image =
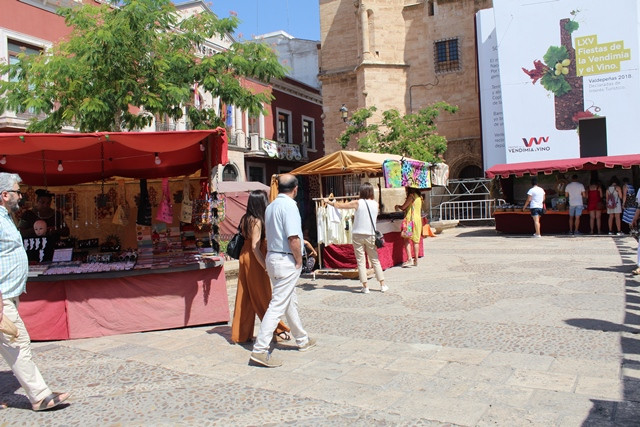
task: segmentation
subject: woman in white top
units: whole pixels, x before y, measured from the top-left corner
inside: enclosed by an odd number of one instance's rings
[[[367,283],[366,254],[369,258],[370,262],[374,269],[376,277],[380,284],[381,288],[381,292],[385,292],[389,289],[384,283],[384,275],[378,257],[377,249],[375,245],[375,230],[374,226],[378,213],[378,204],[374,199],[374,193],[372,183],[366,182],[360,186],[360,195],[359,199],[347,202],[332,201],[324,198],[324,202],[338,209],[355,209],[352,233],[352,242],[357,263],[360,280],[362,284],[361,292],[367,294],[370,292]]]

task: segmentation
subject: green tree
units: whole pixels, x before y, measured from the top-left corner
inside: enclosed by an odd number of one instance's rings
[[[435,121],[441,112],[456,113],[459,108],[444,102],[439,102],[428,106],[413,114],[401,116],[397,110],[393,109],[383,112],[381,124],[367,124],[367,120],[372,117],[377,107],[362,108],[356,111],[351,118],[351,123],[337,140],[343,149],[347,147],[353,136],[357,138],[356,142],[358,150],[366,152],[374,152],[396,154],[428,162],[442,162],[441,157],[447,149],[447,141],[445,137],[438,134]]]
[[[263,109],[263,102],[271,102],[270,93],[254,93],[241,85],[242,78],[254,78],[264,82],[284,76],[285,72],[272,49],[264,43],[235,43],[226,51],[206,57],[196,55],[197,48],[208,38],[234,32],[239,21],[235,16],[221,19],[210,13],[203,13],[181,20],[170,0],[122,0],[117,7],[106,5],[87,5],[59,10],[72,32],[69,38],[40,55],[20,54],[17,63],[0,65],[0,75],[7,75],[8,79],[0,82],[0,112],[8,109],[20,112],[28,111],[38,114],[47,114],[45,119],[32,119],[27,130],[31,132],[59,132],[63,126],[74,126],[84,132],[140,129],[150,124],[155,116],[166,116],[175,120],[183,116],[183,106],[189,106],[192,101],[192,89],[195,83],[227,105],[235,105],[257,116]],[[202,129],[224,125],[212,106],[207,108],[187,108],[193,128]]]

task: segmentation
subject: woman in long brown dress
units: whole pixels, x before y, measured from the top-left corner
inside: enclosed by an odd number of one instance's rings
[[[239,259],[239,271],[234,314],[232,322],[231,340],[236,343],[252,341],[256,314],[262,320],[271,300],[272,292],[270,281],[265,268],[266,243],[264,225],[264,215],[268,202],[267,193],[262,190],[254,190],[250,194],[247,204],[247,211],[240,221],[240,228],[245,240]],[[281,340],[290,340],[289,329],[281,320],[274,333],[274,337]]]

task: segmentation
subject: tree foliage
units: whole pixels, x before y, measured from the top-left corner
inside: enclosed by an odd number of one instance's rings
[[[226,51],[206,57],[198,56],[195,49],[207,39],[232,33],[239,23],[235,16],[221,19],[210,13],[201,13],[181,20],[170,0],[124,0],[116,7],[105,5],[84,5],[58,11],[73,30],[69,38],[40,55],[20,54],[17,64],[0,64],[0,75],[7,75],[9,79],[0,82],[0,113],[6,109],[47,115],[44,119],[33,118],[27,130],[33,132],[59,132],[63,126],[74,126],[84,132],[140,129],[150,124],[156,115],[176,120],[183,116],[183,106],[191,104],[194,84],[220,99],[221,103],[237,106],[257,116],[262,110],[262,103],[271,101],[270,93],[254,93],[240,84],[243,77],[266,81],[284,76],[285,72],[272,49],[264,43],[236,42]],[[192,127],[202,129],[224,125],[212,105],[201,108],[187,108]]]
[[[396,154],[428,162],[442,162],[441,157],[447,149],[447,141],[445,137],[438,134],[435,121],[441,112],[456,113],[459,108],[444,102],[438,102],[424,108],[416,113],[403,116],[395,109],[384,111],[382,115],[382,122],[378,124],[367,124],[367,120],[372,117],[377,108],[373,107],[359,109],[353,114],[350,124],[337,140],[343,149],[347,147],[353,136],[357,137],[356,146],[359,151]]]

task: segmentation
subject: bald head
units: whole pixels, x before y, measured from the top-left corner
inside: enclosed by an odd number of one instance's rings
[[[278,177],[278,189],[279,193],[290,194],[294,192],[298,185],[298,180],[294,175],[290,174],[283,174]]]

